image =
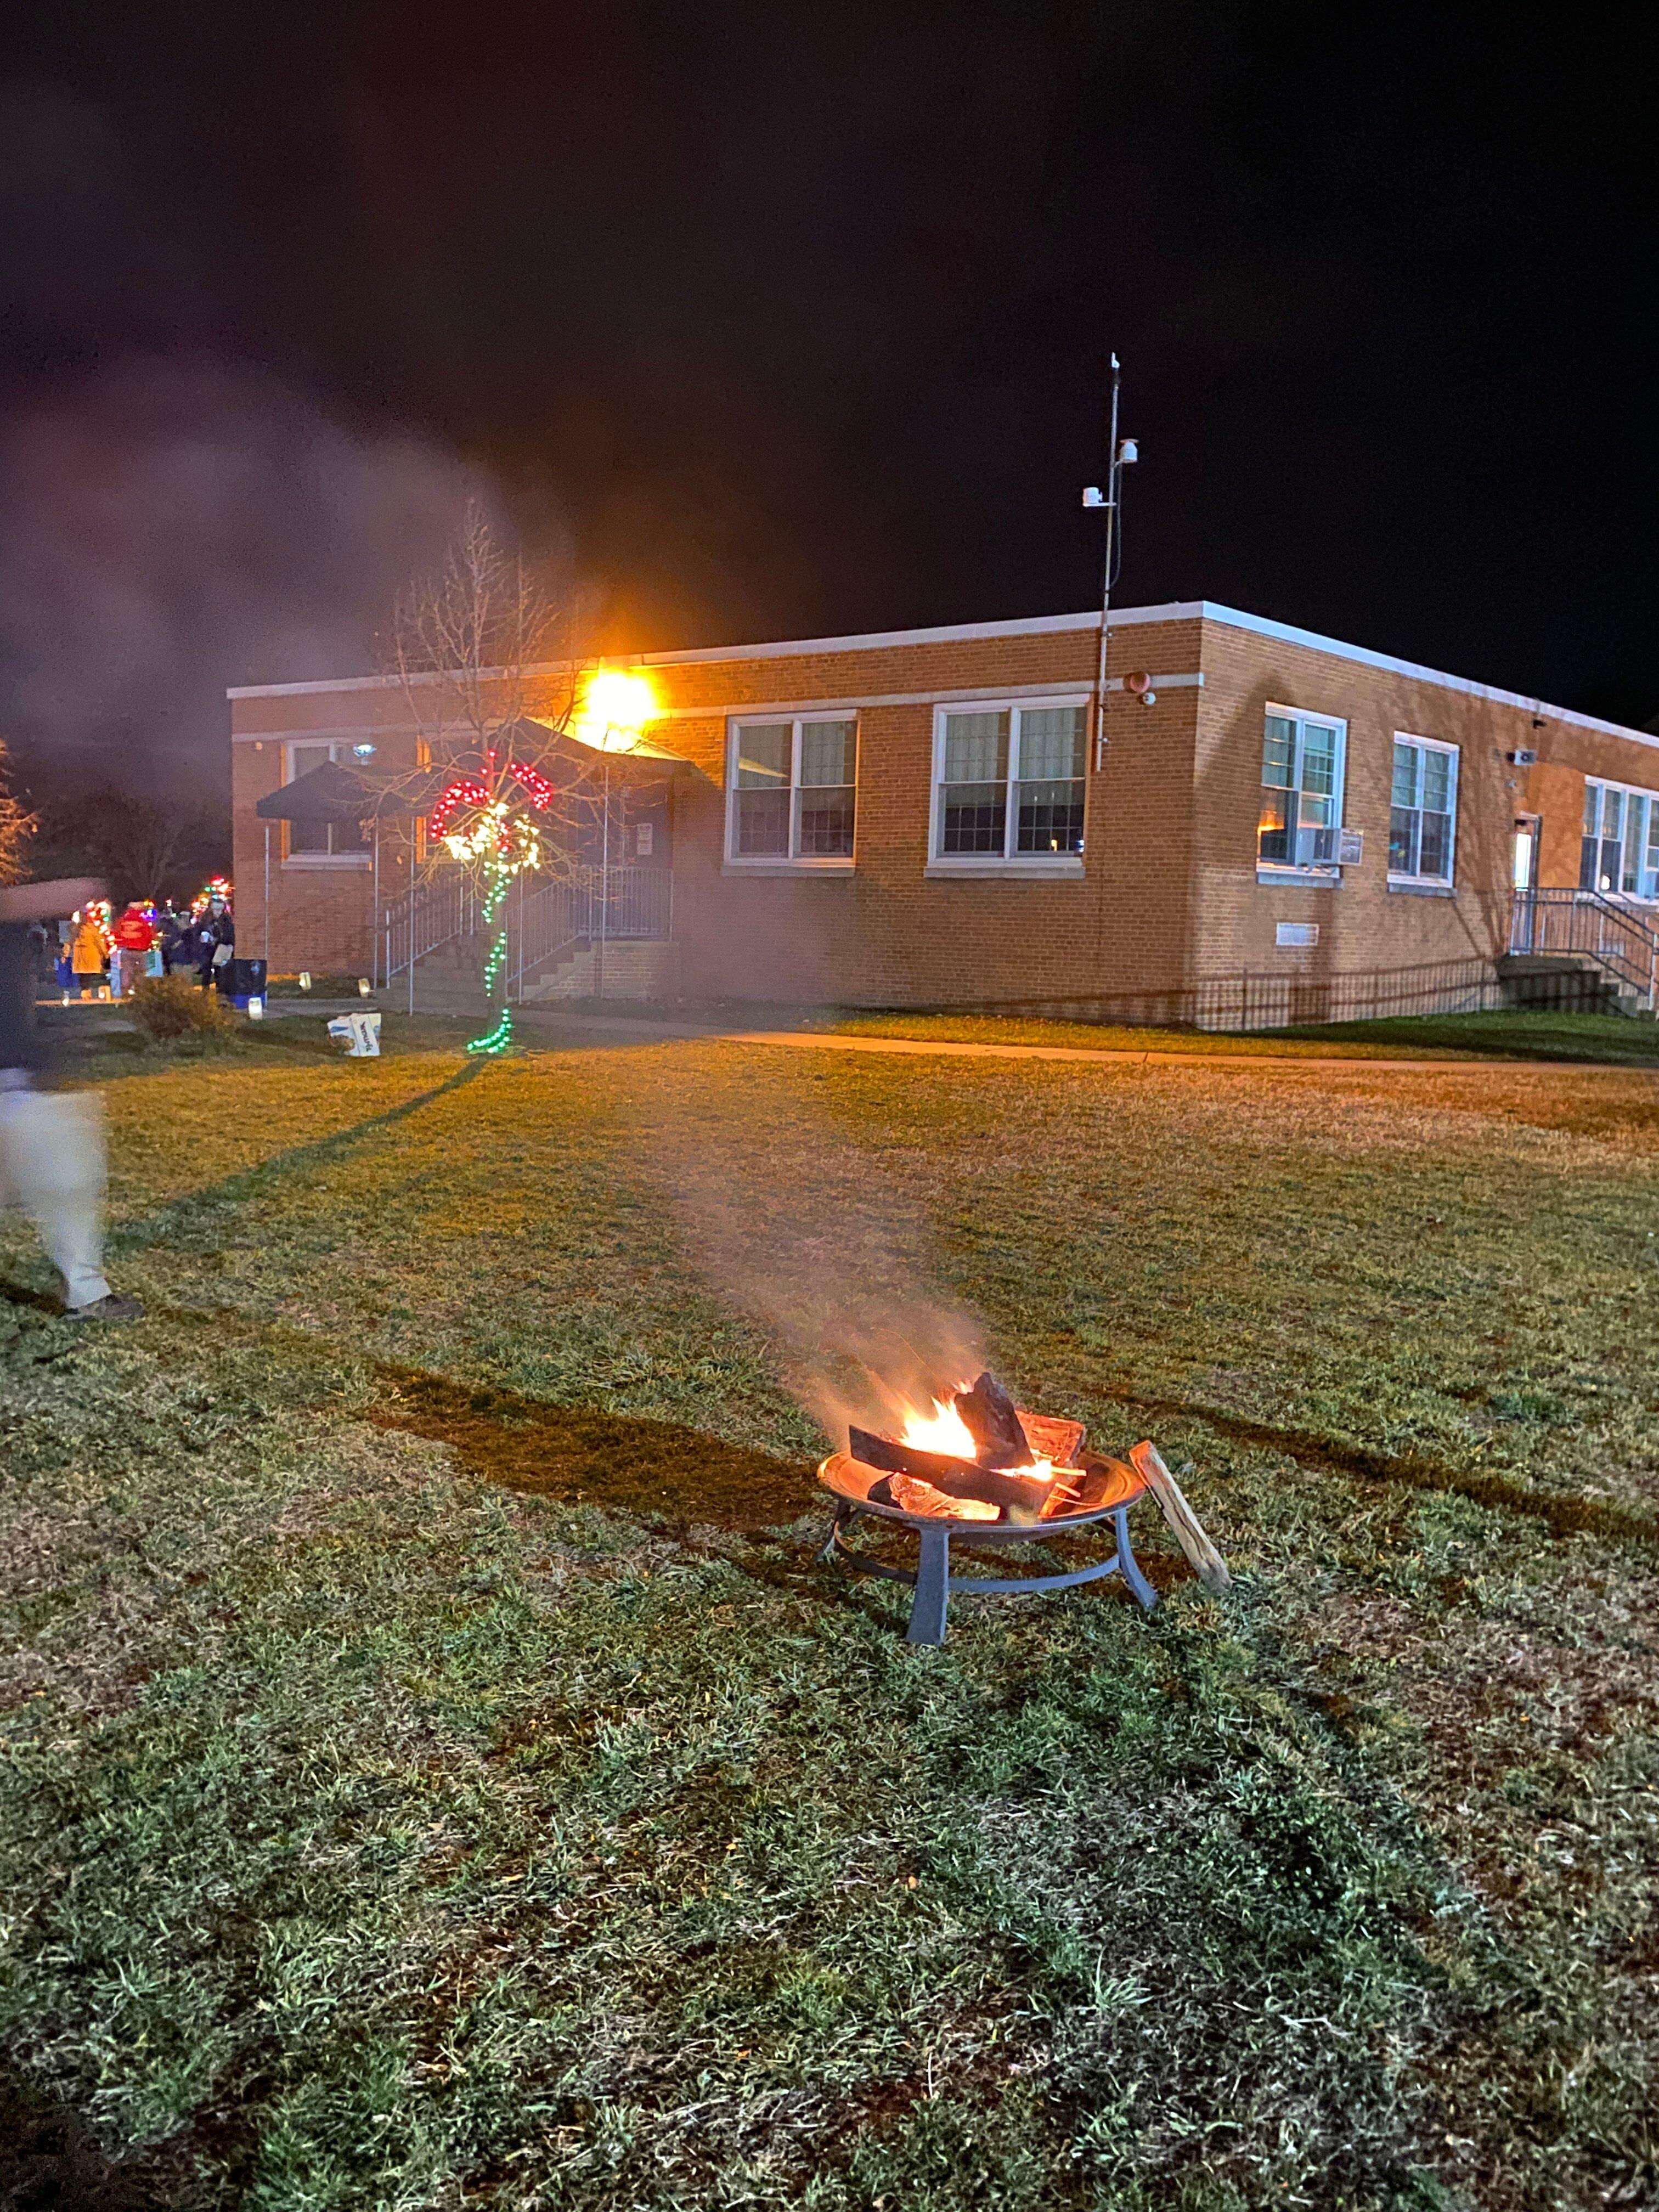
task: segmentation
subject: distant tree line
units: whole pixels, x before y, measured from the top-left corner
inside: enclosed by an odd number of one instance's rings
[[[221,811],[184,800],[166,789],[133,790],[112,779],[89,787],[80,776],[55,777],[47,761],[23,764],[0,738],[0,884],[60,875],[97,874],[106,878],[116,902],[188,896],[210,873],[229,872],[228,825]]]

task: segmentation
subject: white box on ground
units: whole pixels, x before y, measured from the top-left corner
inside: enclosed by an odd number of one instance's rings
[[[346,1057],[380,1056],[380,1012],[355,1012],[331,1018],[327,1024],[328,1035],[347,1042]]]

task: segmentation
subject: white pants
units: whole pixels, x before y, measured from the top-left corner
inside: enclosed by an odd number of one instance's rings
[[[30,1091],[0,1091],[0,1194],[15,1200],[35,1225],[47,1252],[64,1279],[66,1305],[71,1309],[89,1305],[111,1294],[101,1271],[102,1221],[106,1170],[101,1105],[89,1092],[57,1093]]]

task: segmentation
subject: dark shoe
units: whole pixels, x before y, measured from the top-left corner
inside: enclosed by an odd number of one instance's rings
[[[133,1297],[112,1293],[88,1305],[65,1310],[65,1318],[76,1322],[94,1321],[111,1322],[125,1322],[142,1317],[144,1310],[140,1301]]]

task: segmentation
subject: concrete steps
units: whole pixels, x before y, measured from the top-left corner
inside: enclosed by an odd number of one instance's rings
[[[657,1000],[671,995],[675,947],[665,941],[623,939],[609,942],[601,951],[596,943],[578,941],[546,963],[522,990],[521,1003],[530,1006],[587,999]],[[477,939],[462,939],[442,946],[416,962],[413,1008],[418,1013],[474,1020],[487,1012],[483,948]],[[395,1008],[408,1005],[406,977],[400,976],[385,991],[385,1003]]]
[[[1632,1017],[1650,1017],[1653,1012],[1642,994],[1586,954],[1512,953],[1500,957],[1494,964],[1508,1005],[1534,1011],[1614,1013]]]
[[[665,941],[623,939],[609,942],[603,949],[591,942],[579,945],[523,989],[522,1004],[530,1006],[589,999],[658,1000],[672,995],[674,946]]]

